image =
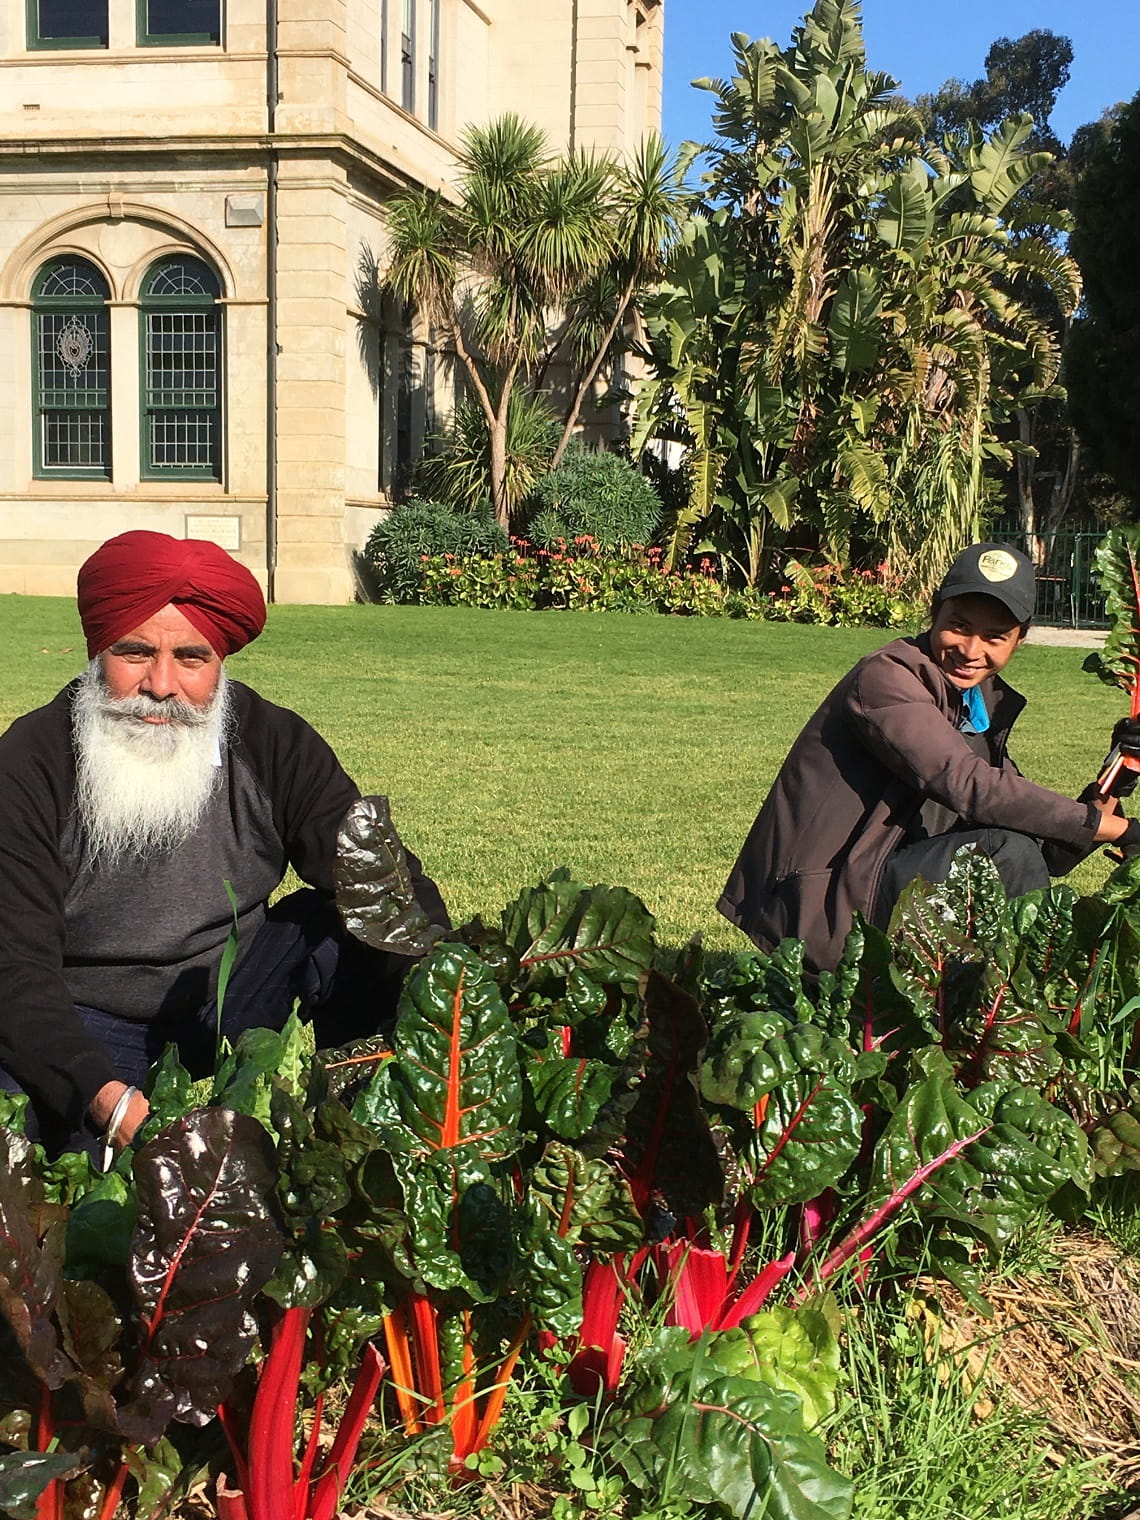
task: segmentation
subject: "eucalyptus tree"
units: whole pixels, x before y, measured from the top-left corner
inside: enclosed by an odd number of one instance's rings
[[[923,141],[922,122],[888,75],[868,69],[856,0],[818,0],[786,47],[734,35],[735,74],[731,79],[699,82],[714,94],[714,131],[703,198],[681,230],[659,291],[644,303],[655,380],[646,390],[639,414],[638,441],[664,430],[687,442],[693,496],[677,521],[669,553],[679,558],[700,524],[755,580],[775,536],[806,526],[842,561],[855,531],[886,546],[919,586],[936,576],[940,562],[976,530],[987,492],[982,467],[987,454],[1008,459],[997,438],[998,417],[1020,394],[1048,388],[1056,377],[1057,347],[1020,292],[1026,281],[1053,285],[1070,306],[1075,300],[1074,270],[1062,254],[1034,239],[1014,247],[999,218],[1047,157],[1028,151],[1029,117],[1006,123],[990,135],[972,131],[950,152],[936,151]]]
[[[511,484],[526,474],[507,468],[510,419],[535,412],[529,402],[544,386],[557,359],[570,364],[570,378],[560,430],[552,444],[552,463],[561,458],[601,368],[621,343],[626,317],[641,286],[659,270],[662,250],[670,235],[677,198],[677,168],[658,137],[647,138],[628,162],[589,152],[551,157],[542,131],[510,114],[469,130],[461,138],[455,197],[428,190],[408,190],[387,203],[389,254],[385,285],[446,337],[465,372],[471,399],[487,429],[488,490],[499,521],[506,526],[519,495]]]

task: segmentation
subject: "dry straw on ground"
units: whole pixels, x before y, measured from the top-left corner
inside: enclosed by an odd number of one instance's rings
[[[1055,1242],[1060,1270],[1049,1280],[1034,1278],[987,1285],[984,1296],[993,1308],[993,1319],[985,1319],[946,1283],[927,1283],[920,1310],[929,1345],[975,1387],[980,1384],[979,1415],[986,1414],[988,1393],[1036,1413],[1048,1421],[1061,1460],[1067,1452],[1104,1459],[1114,1479],[1124,1490],[1140,1487],[1140,1265],[1099,1239],[1076,1232]]]

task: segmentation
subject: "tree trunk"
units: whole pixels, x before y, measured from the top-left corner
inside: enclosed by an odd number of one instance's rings
[[[637,270],[630,277],[618,301],[614,316],[598,348],[579,381],[564,419],[563,429],[552,460],[551,469],[557,468],[562,459],[580,415],[586,395],[593,384],[623,322],[637,286]]]
[[[510,527],[510,504],[508,499],[506,471],[507,461],[507,430],[506,407],[504,403],[501,413],[488,420],[490,455],[490,476],[492,499],[497,522],[508,531]]]

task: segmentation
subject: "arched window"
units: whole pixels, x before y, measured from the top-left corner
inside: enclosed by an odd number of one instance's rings
[[[107,302],[111,291],[102,273],[87,259],[69,257],[54,259],[42,267],[33,286],[33,357],[37,401],[34,444],[34,471],[40,476],[107,477],[110,469],[110,362]]]
[[[158,261],[149,271],[143,286],[142,465],[143,478],[220,479],[222,455],[220,286],[216,275],[202,260],[188,255]]]

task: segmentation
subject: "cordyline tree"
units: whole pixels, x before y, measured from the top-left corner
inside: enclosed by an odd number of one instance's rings
[[[660,138],[650,135],[626,163],[595,153],[551,157],[542,131],[509,114],[462,135],[456,200],[418,189],[396,196],[386,207],[391,250],[384,284],[447,338],[465,372],[471,395],[487,430],[489,492],[497,518],[505,527],[519,495],[508,470],[508,419],[542,388],[555,358],[568,360],[571,373],[567,404],[550,463],[559,463],[600,370],[622,341],[627,316],[638,291],[658,274],[677,205],[678,171]]]
[[[705,197],[683,225],[658,291],[644,303],[655,381],[643,390],[635,439],[672,435],[687,444],[692,499],[676,519],[669,554],[681,559],[699,528],[754,582],[787,529],[806,526],[840,563],[856,530],[884,546],[919,591],[935,583],[949,556],[978,531],[987,456],[1009,464],[997,427],[1014,405],[1053,386],[1058,362],[1056,343],[1022,292],[1044,284],[1067,311],[1076,303],[1076,266],[1040,238],[1013,243],[999,218],[1048,156],[1026,150],[1031,118],[1010,119],[988,137],[975,128],[947,152],[923,142],[921,122],[888,75],[868,70],[856,0],[818,0],[786,48],[734,34],[735,77],[701,84],[716,97]]]

